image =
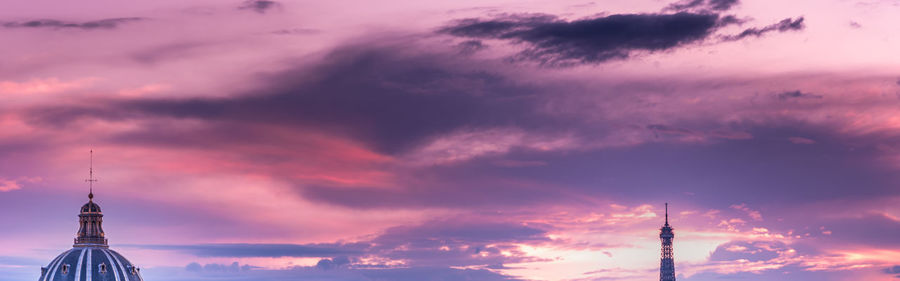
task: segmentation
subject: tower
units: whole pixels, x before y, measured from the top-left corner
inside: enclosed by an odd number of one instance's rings
[[[81,207],[79,216],[79,228],[72,248],[62,253],[52,260],[47,267],[42,267],[39,281],[143,281],[139,268],[135,266],[121,254],[109,248],[102,226],[103,214],[98,204],[93,201],[92,184],[97,181],[93,177],[92,166],[91,162],[90,177],[87,181],[91,184],[91,190],[88,196],[89,201]]]
[[[665,225],[660,229],[661,249],[660,274],[660,281],[675,281],[675,273],[673,251],[673,240],[674,236],[673,229],[668,222],[668,202],[666,205]]]

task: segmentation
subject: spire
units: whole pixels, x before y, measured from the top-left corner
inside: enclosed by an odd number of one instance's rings
[[[665,203],[665,225],[660,230],[661,248],[660,271],[660,281],[675,281],[674,255],[673,246],[674,233],[672,228],[668,222],[668,203]]]
[[[93,176],[92,161],[93,151],[91,148],[90,153],[90,159],[89,174],[89,178],[84,181],[89,182],[89,188],[90,188],[88,197],[90,202],[92,202],[93,195],[92,190],[92,186],[94,182],[98,181],[96,178],[95,180]]]

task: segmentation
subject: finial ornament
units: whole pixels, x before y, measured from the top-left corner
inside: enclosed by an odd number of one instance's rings
[[[93,195],[92,190],[92,186],[94,182],[99,181],[93,177],[92,161],[93,151],[91,148],[90,153],[90,158],[89,175],[89,179],[84,180],[89,183],[89,187],[90,189],[88,197],[89,197],[89,201],[92,201]]]

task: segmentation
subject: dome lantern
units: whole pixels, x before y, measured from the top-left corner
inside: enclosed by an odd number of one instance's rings
[[[98,180],[93,177],[92,160],[92,151],[91,149],[89,176],[85,181],[89,183],[90,191],[88,196],[89,202],[82,206],[79,215],[79,229],[76,235],[74,246],[76,247],[93,246],[108,247],[108,243],[102,228],[102,219],[103,215],[99,205],[93,202],[92,184]]]
[[[74,247],[95,246],[104,247],[108,247],[108,243],[102,228],[102,221],[103,215],[98,204],[95,203],[91,200],[82,206],[79,215],[79,228],[74,241]]]

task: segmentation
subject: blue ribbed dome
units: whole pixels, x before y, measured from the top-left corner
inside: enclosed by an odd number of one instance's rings
[[[52,261],[46,268],[42,268],[42,275],[39,281],[144,281],[140,275],[140,270],[129,262],[125,257],[114,251],[107,248],[99,247],[76,247],[61,254]]]

